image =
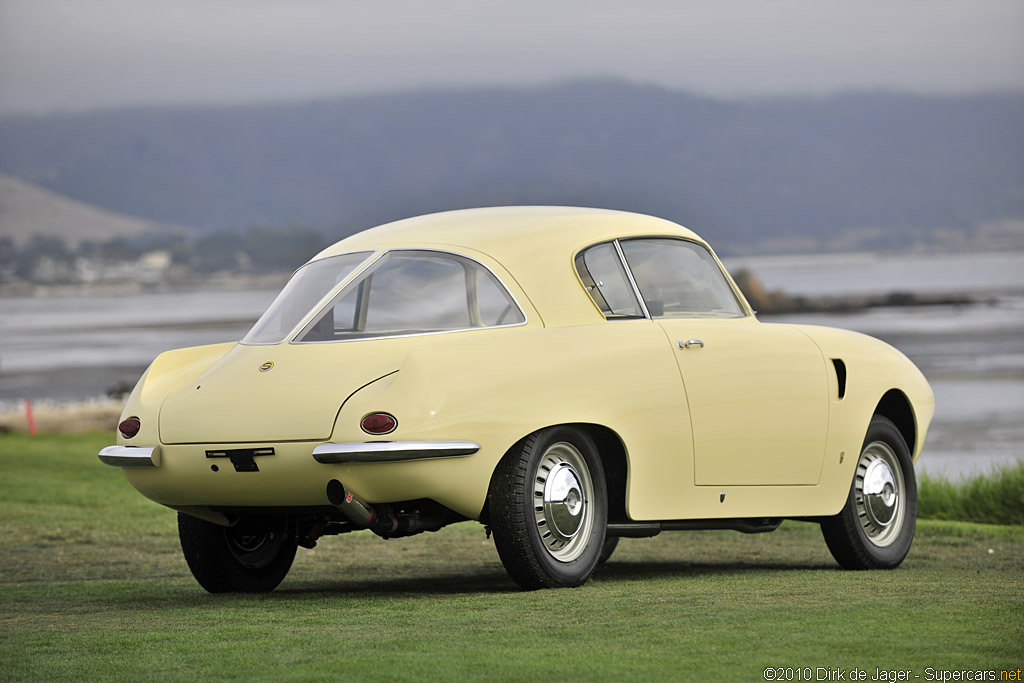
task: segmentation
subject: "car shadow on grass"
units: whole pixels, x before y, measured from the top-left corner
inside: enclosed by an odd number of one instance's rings
[[[440,572],[403,567],[393,574],[380,567],[364,566],[365,574],[358,575],[359,567],[351,567],[336,576],[321,572],[289,576],[276,590],[269,593],[236,593],[208,594],[189,577],[179,575],[145,581],[112,581],[108,592],[95,596],[95,601],[114,604],[119,609],[136,608],[141,610],[172,607],[192,607],[204,604],[225,606],[255,601],[277,603],[329,600],[338,601],[413,597],[520,594],[524,593],[499,565],[483,567],[449,568]],[[636,582],[663,580],[695,580],[732,576],[762,577],[769,574],[793,574],[815,572],[843,572],[837,564],[826,562],[800,562],[781,560],[750,560],[696,561],[614,559],[595,570],[584,590],[597,584],[607,588],[619,584],[625,587]]]
[[[479,571],[467,571],[463,573],[427,574],[416,576],[391,577],[381,576],[351,580],[341,577],[336,580],[325,580],[290,586],[286,584],[275,590],[274,595],[300,595],[315,594],[322,595],[356,593],[364,596],[368,594],[385,595],[417,594],[432,595],[446,595],[492,593],[512,593],[521,591],[504,571],[499,568],[495,570]]]
[[[307,582],[303,585],[285,585],[275,590],[274,595],[323,595],[355,593],[362,595],[372,594],[380,596],[409,595],[447,595],[489,593],[518,593],[522,591],[501,568],[490,571],[468,571],[464,573],[426,574],[418,576],[389,577],[384,575],[356,580],[345,579]],[[832,563],[805,563],[774,561],[750,562],[685,562],[679,561],[643,562],[625,561],[610,561],[596,570],[592,577],[603,583],[619,581],[651,580],[666,578],[694,578],[710,576],[747,575],[780,572],[839,571],[841,567]]]
[[[833,563],[804,563],[780,561],[730,561],[726,562],[644,561],[613,560],[595,570],[593,576],[601,580],[623,580],[669,578],[680,578],[706,576],[744,575],[793,571],[828,571],[841,570],[839,566]]]
[[[113,582],[96,595],[79,597],[91,609],[100,603],[119,610],[133,609],[143,611],[155,609],[191,608],[204,605],[224,607],[257,603],[265,604],[331,600],[343,604],[347,601],[383,600],[412,597],[437,597],[467,595],[510,595],[527,593],[518,587],[499,565],[493,568],[454,570],[418,574],[405,568],[400,576],[390,576],[376,567],[373,577],[352,578],[348,576],[292,577],[271,593],[234,593],[210,594],[184,576],[168,577],[163,580]],[[693,580],[730,576],[763,576],[767,574],[813,572],[841,572],[839,565],[814,562],[802,563],[782,561],[736,561],[708,562],[614,560],[594,571],[592,580],[580,590],[599,584],[604,588],[662,579]],[[98,584],[86,582],[93,588]]]

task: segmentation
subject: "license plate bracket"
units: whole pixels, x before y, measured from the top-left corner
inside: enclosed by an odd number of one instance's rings
[[[260,456],[270,456],[275,455],[275,449],[271,447],[264,447],[260,448],[248,448],[213,450],[205,450],[206,457],[211,459],[222,458],[226,458],[230,460],[236,472],[256,472],[260,471],[254,458]]]

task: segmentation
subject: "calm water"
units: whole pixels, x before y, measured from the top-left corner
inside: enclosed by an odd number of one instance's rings
[[[828,315],[824,314],[781,316],[770,321],[825,325],[860,331],[882,339],[897,347],[916,363],[929,380],[936,396],[936,412],[918,471],[955,477],[987,471],[993,466],[1024,459],[1024,297],[1004,297],[996,305],[919,307],[877,309],[850,315]]]
[[[734,259],[727,262],[730,269],[749,267],[769,290],[780,289],[797,294],[828,294],[903,291],[1002,293],[994,304],[873,309],[856,315],[816,314],[764,319],[772,321],[827,325],[860,331],[886,340],[907,354],[929,378],[937,398],[936,414],[920,470],[958,476],[1024,457],[1024,300],[1024,253],[959,256],[880,256],[855,255]],[[274,297],[275,290],[168,293],[94,297],[0,297],[0,408],[25,398],[67,400],[99,395],[116,382],[134,383],[149,362],[163,350],[239,339]]]
[[[157,354],[170,349],[239,339],[275,297],[276,291],[214,291],[146,294],[122,296],[73,296],[0,298],[0,368],[4,374],[82,367],[133,365],[147,365]]]
[[[895,255],[879,254],[843,254],[755,257],[725,259],[726,266],[733,272],[745,266],[757,275],[767,291],[781,290],[794,295],[822,295],[886,293],[894,291],[909,291],[922,293],[975,292],[1024,292],[1024,252],[1000,252],[996,253]]]

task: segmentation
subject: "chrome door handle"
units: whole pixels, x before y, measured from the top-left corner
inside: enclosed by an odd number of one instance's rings
[[[684,342],[682,341],[677,341],[678,348],[683,349],[687,349],[692,347],[703,348],[704,346],[704,341],[697,339],[691,339]]]

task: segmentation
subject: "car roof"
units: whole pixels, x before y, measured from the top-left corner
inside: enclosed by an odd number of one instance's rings
[[[509,206],[456,210],[413,217],[385,224],[360,232],[329,247],[319,257],[368,248],[381,249],[429,243],[470,248],[487,253],[500,260],[510,251],[517,252],[524,242],[534,240],[543,241],[546,249],[578,250],[580,246],[618,237],[637,235],[670,234],[699,240],[696,234],[670,221],[642,214],[613,210],[559,206]]]
[[[457,251],[469,250],[485,255],[502,266],[519,285],[547,326],[556,326],[592,323],[604,319],[579,282],[572,260],[579,251],[587,246],[617,238],[640,236],[673,236],[705,243],[695,233],[675,223],[651,216],[623,211],[563,206],[513,206],[467,209],[431,214],[392,222],[357,233],[325,249],[313,260],[356,251],[407,248],[428,248]]]

